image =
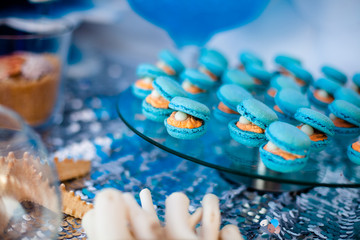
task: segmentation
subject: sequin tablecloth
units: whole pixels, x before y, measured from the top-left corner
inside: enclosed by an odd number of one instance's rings
[[[67,188],[72,189],[86,201],[92,202],[97,192],[103,188],[112,187],[127,192],[133,193],[138,200],[138,192],[144,188],[150,188],[159,216],[163,221],[165,197],[176,191],[184,191],[191,200],[190,212],[198,207],[203,196],[207,193],[213,193],[220,197],[222,219],[222,223],[232,223],[238,225],[243,235],[248,239],[360,239],[360,189],[354,189],[316,187],[305,192],[289,193],[267,193],[247,190],[245,185],[233,185],[222,178],[218,171],[194,163],[177,157],[158,148],[145,141],[130,131],[118,117],[115,106],[116,102],[116,96],[88,96],[86,89],[94,86],[86,80],[81,82],[72,80],[68,85],[64,123],[47,133],[43,137],[52,154],[61,158],[66,157],[88,159],[92,161],[92,169],[90,174],[84,178],[66,183]],[[59,234],[59,239],[86,239],[79,220],[65,215]],[[272,233],[262,223],[265,218],[269,222],[275,218],[278,222],[281,230],[279,234]],[[129,82],[122,82],[122,87],[127,86]],[[126,71],[120,73],[126,76]],[[116,65],[111,66],[116,70]]]

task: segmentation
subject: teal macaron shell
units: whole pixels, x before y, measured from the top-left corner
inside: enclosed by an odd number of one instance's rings
[[[245,66],[252,64],[257,64],[255,65],[263,66],[263,61],[257,55],[253,53],[248,51],[243,51],[245,52],[240,53],[239,58],[240,62]]]
[[[336,92],[335,91],[342,87],[339,83],[331,79],[327,78],[319,78],[316,82],[315,80],[314,86],[315,88],[324,90],[330,94],[332,95]]]
[[[260,101],[253,98],[251,98],[243,101],[238,105],[237,109],[240,114],[248,120],[250,121],[261,128],[265,129],[273,122],[278,120],[278,118],[275,112],[270,108],[266,105]]]
[[[323,66],[321,69],[325,76],[336,81],[337,82],[341,84],[345,84],[347,81],[347,77],[344,73],[337,69],[333,67],[329,66]]]
[[[183,80],[189,80],[191,83],[204,90],[207,90],[211,88],[215,85],[215,82],[207,75],[203,73],[196,69],[187,69],[181,73],[180,78]]]
[[[334,128],[335,126],[331,120],[325,115],[315,110],[308,108],[299,108],[296,112],[294,117],[298,121],[311,126],[312,127],[330,136],[334,136]]]
[[[352,144],[348,146],[347,153],[349,159],[354,163],[360,165],[360,152],[357,151],[352,148]]]
[[[293,154],[303,155],[307,154],[311,145],[310,138],[304,133],[296,127],[290,124],[281,121],[277,121],[270,124],[268,128],[266,129],[265,134],[269,141],[273,143],[278,147],[283,150]]]
[[[359,94],[352,89],[344,87],[340,88],[341,89],[336,90],[334,96],[336,100],[344,100],[353,104],[357,106],[358,107],[360,107],[360,94]]]
[[[244,145],[252,147],[258,147],[265,143],[267,139],[266,138],[265,134],[261,133],[257,133],[249,131],[244,131],[237,127],[236,124],[238,120],[239,119],[234,119],[228,123],[228,127],[230,135],[234,140]]]
[[[174,111],[171,109],[157,108],[148,103],[145,99],[144,99],[142,103],[142,112],[146,117],[146,118],[154,121],[161,122],[169,116]]]
[[[275,62],[280,65],[286,68],[288,64],[294,64],[301,65],[301,61],[298,59],[294,57],[287,55],[286,55],[280,54],[282,55],[277,55],[275,58]]]
[[[284,114],[288,116],[293,117],[296,112],[299,108],[309,108],[310,104],[306,97],[300,92],[296,90],[292,89],[282,89],[275,97],[275,102],[278,107],[282,110]]]
[[[155,78],[161,76],[165,76],[167,75],[164,71],[157,67],[151,64],[140,64],[137,68],[136,73],[138,77],[146,77]]]
[[[219,60],[218,59],[207,56],[204,56],[199,59],[199,64],[204,67],[217,77],[221,76],[221,75],[226,68],[223,63]]]
[[[200,52],[200,58],[205,57],[213,58],[214,59],[220,62],[223,66],[225,69],[228,65],[228,62],[225,56],[220,52],[214,49],[203,48]]]
[[[355,75],[354,73],[353,79],[352,79],[354,84],[358,87],[360,88],[360,73],[356,73]]]
[[[330,112],[334,114],[335,116],[355,125],[359,127],[360,127],[360,108],[351,103],[348,102],[343,100],[334,100],[328,107]]]
[[[263,84],[267,84],[269,83],[271,78],[272,78],[272,74],[269,72],[262,66],[258,64],[247,64],[245,68],[247,73],[254,78],[259,79]]]
[[[294,76],[302,80],[308,85],[312,83],[313,82],[313,78],[310,72],[309,72],[299,65],[297,64],[291,64],[287,65],[287,70],[291,72]]]
[[[171,52],[168,50],[163,50],[159,52],[158,57],[159,59],[169,65],[176,73],[177,74],[181,73],[185,68],[183,64],[176,55]]]
[[[276,75],[271,79],[270,86],[271,87],[279,91],[283,89],[289,88],[292,89],[296,90],[300,92],[300,88],[291,77],[289,77],[281,75]]]
[[[217,92],[217,96],[221,102],[223,102],[226,106],[235,111],[237,111],[237,105],[241,102],[246,99],[252,98],[252,95],[245,89],[235,84],[225,84],[220,87]]]
[[[237,69],[230,69],[225,71],[222,77],[222,81],[225,83],[232,84],[236,84],[250,91],[254,89],[255,85],[255,82],[253,78],[248,74],[244,72]]]
[[[163,96],[166,100],[171,101],[172,98],[177,97],[175,96],[187,97],[187,95],[186,91],[182,88],[180,84],[170,77],[163,76],[155,79],[152,84],[154,88],[158,91],[161,96]]]
[[[170,101],[169,108],[186,113],[197,118],[207,121],[210,119],[210,112],[209,108],[205,105],[201,103],[191,99],[182,97],[175,97]]]
[[[203,125],[197,128],[191,128],[193,129],[185,128],[181,128],[175,127],[167,123],[167,119],[165,119],[164,122],[166,129],[170,136],[174,137],[175,138],[189,140],[195,139],[200,137],[206,133],[207,123],[205,122],[204,121]]]

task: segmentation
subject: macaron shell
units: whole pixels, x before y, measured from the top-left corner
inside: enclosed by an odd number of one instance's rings
[[[294,57],[288,55],[280,54],[275,57],[275,62],[280,65],[284,67],[285,67],[290,64],[296,64],[301,65],[301,61],[298,59]]]
[[[181,74],[180,78],[183,80],[189,80],[191,83],[204,90],[207,90],[211,88],[215,85],[216,82],[212,80],[209,76],[203,73],[198,70],[194,69],[187,69]]]
[[[275,102],[278,106],[284,113],[286,115],[293,117],[293,116],[299,108],[309,108],[310,104],[307,99],[301,92],[291,89],[284,89],[277,93],[277,94],[275,98]]]
[[[311,141],[311,145],[310,150],[312,152],[319,152],[323,150],[330,144],[331,140],[327,139],[320,141]]]
[[[245,66],[249,65],[250,64],[256,64],[262,66],[263,66],[263,61],[255,54],[251,52],[245,51],[239,55],[239,59],[241,63]]]
[[[182,62],[179,60],[177,56],[168,50],[163,50],[158,54],[158,58],[163,61],[167,64],[178,74],[182,72],[185,68]]]
[[[291,64],[287,65],[287,70],[291,72],[294,76],[306,82],[307,85],[311,84],[313,80],[313,78],[311,74],[306,70],[299,65],[297,64]]]
[[[158,91],[160,95],[164,97],[166,100],[171,101],[172,98],[177,96],[186,97],[187,97],[187,93],[181,86],[181,85],[172,78],[163,76],[155,79],[152,84],[154,88]]]
[[[152,90],[145,90],[141,88],[138,88],[134,83],[131,88],[132,88],[132,91],[135,96],[141,99],[145,99],[150,93],[151,95]]]
[[[334,128],[335,136],[344,137],[346,137],[351,138],[349,137],[354,137],[354,138],[359,136],[360,134],[360,127],[352,128],[348,128],[336,127]]]
[[[244,145],[252,147],[258,147],[265,143],[267,140],[265,134],[256,133],[242,130],[237,127],[236,124],[238,120],[232,120],[228,125],[230,136],[236,141]]]
[[[323,66],[321,69],[325,76],[334,80],[342,84],[345,84],[347,81],[347,77],[344,73],[337,69],[333,67],[329,66]]]
[[[210,119],[210,112],[209,108],[205,105],[201,103],[191,99],[182,97],[176,97],[171,100],[171,101],[169,105],[169,108],[179,111],[185,112],[186,113],[197,118],[207,121]]]
[[[228,62],[226,58],[223,54],[218,51],[214,49],[210,49],[204,48],[200,50],[200,58],[204,57],[208,57],[213,58],[217,60],[222,63],[222,64],[225,69],[228,65]]]
[[[342,87],[339,83],[331,79],[327,78],[320,78],[314,83],[314,87],[318,89],[322,89],[329,93],[333,95],[338,89]]]
[[[265,134],[267,138],[271,141],[278,147],[283,150],[293,154],[306,155],[310,147],[311,143],[310,138],[304,133],[296,127],[287,123],[278,121],[273,123],[266,129]]]
[[[300,88],[292,78],[290,77],[285,76],[281,75],[276,75],[271,79],[270,86],[275,89],[279,91],[283,89],[288,88],[300,91]]]
[[[222,62],[218,60],[208,56],[204,56],[199,59],[199,64],[204,67],[212,73],[217,76],[220,76],[223,72],[225,69],[225,67]]]
[[[259,79],[263,84],[267,84],[269,83],[272,76],[273,75],[261,66],[262,65],[256,64],[247,64],[246,67],[246,72],[251,76],[254,78]]]
[[[295,172],[300,170],[306,166],[308,158],[307,154],[304,158],[300,158],[293,160],[286,160],[283,158],[279,156],[267,151],[263,149],[265,145],[265,144],[259,148],[260,152],[260,157],[265,166],[270,169],[277,172],[287,173],[290,172]]]
[[[173,111],[172,109],[168,109],[156,108],[154,107],[150,104],[145,101],[145,98],[142,103],[142,112],[146,117],[148,119],[159,122],[163,122],[164,120],[165,119],[170,116]]]
[[[360,165],[360,152],[355,151],[352,147],[352,145],[349,145],[347,151],[347,155],[350,160],[354,163]]]
[[[180,128],[172,126],[167,123],[167,119],[165,119],[164,122],[165,125],[168,133],[171,136],[175,138],[187,140],[195,139],[200,137],[206,133],[206,130],[207,124],[205,121],[204,123],[201,127],[197,128],[190,129],[186,128]]]
[[[358,107],[360,107],[360,94],[359,94],[352,89],[348,88],[342,87],[335,92],[334,96],[336,100],[344,100],[353,104],[357,106]]]
[[[314,92],[309,91],[308,94],[308,98],[310,102],[318,107],[323,109],[324,108],[328,108],[326,107],[330,104],[329,103],[321,101],[314,96]]]
[[[360,73],[356,73],[353,77],[353,83],[360,88]]]
[[[221,86],[217,92],[217,96],[221,102],[222,102],[231,109],[235,111],[237,111],[237,105],[242,101],[246,99],[252,98],[252,96],[247,90],[240,86],[235,84],[226,84]]]
[[[231,121],[231,120],[235,120],[239,118],[240,116],[241,115],[237,114],[226,113],[218,109],[217,107],[217,105],[213,111],[213,114],[215,118],[216,119],[220,122],[225,123],[227,123]]]
[[[222,77],[222,81],[225,83],[230,84],[236,84],[250,91],[254,89],[255,85],[256,85],[254,80],[251,76],[244,72],[237,69],[230,69],[225,71]]]
[[[159,68],[153,65],[149,64],[140,64],[137,68],[137,69],[136,73],[138,77],[146,77],[155,78],[161,76],[166,76],[167,74]]]
[[[315,110],[307,108],[299,108],[295,114],[294,118],[300,122],[301,122],[311,126],[316,129],[328,135],[333,136],[334,134],[334,128],[335,126],[331,119],[329,118],[325,115]]]
[[[360,108],[350,103],[343,100],[335,100],[329,105],[329,109],[331,113],[332,113],[339,118],[340,118],[357,126],[360,127]]]
[[[261,128],[265,129],[273,122],[277,121],[279,119],[278,118],[275,112],[266,105],[258,100],[251,98],[253,99],[247,99],[243,101],[239,104],[237,108],[238,112],[248,120],[250,121]]]

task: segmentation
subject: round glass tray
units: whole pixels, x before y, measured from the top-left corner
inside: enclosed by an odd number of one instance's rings
[[[341,146],[341,142],[335,141],[328,148],[321,152],[311,154],[308,162],[305,168],[300,171],[291,173],[279,173],[271,170],[265,167],[259,157],[259,149],[245,146],[233,140],[229,134],[227,124],[220,123],[213,116],[209,122],[206,134],[199,139],[191,140],[182,140],[171,137],[167,132],[163,123],[154,122],[148,119],[142,114],[141,105],[142,100],[136,97],[132,94],[131,87],[120,94],[117,104],[117,108],[119,116],[130,129],[145,140],[166,151],[188,160],[222,171],[231,179],[242,182],[241,177],[247,177],[265,180],[273,182],[311,186],[346,187],[360,187],[360,166],[354,164],[348,160],[346,153],[346,145]],[[209,107],[214,106],[216,97],[214,93],[210,98]]]

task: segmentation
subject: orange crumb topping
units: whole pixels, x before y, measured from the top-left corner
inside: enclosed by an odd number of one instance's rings
[[[269,150],[267,146],[268,145],[267,143],[264,147],[264,151],[265,150],[281,157],[285,159],[286,160],[294,160],[298,158],[301,158],[306,157],[302,155],[292,154],[283,150],[282,151],[279,147],[277,150],[273,151]]]
[[[337,118],[337,117],[333,120],[332,120],[334,124],[336,127],[347,128],[351,128],[358,127],[340,118]]]
[[[151,94],[146,97],[145,101],[154,107],[157,108],[167,109],[169,105],[170,102],[163,97],[162,96],[158,97],[159,98],[153,97]]]
[[[267,91],[268,95],[272,97],[276,97],[275,96],[277,92],[277,90],[273,88],[269,88]]]
[[[260,133],[261,134],[265,132],[265,130],[256,125],[252,123],[248,124],[243,124],[239,122],[237,122],[236,125],[238,128],[244,131],[248,131],[256,133]]]
[[[278,112],[283,114],[283,111],[277,106],[279,105],[276,105],[272,108],[274,108],[274,110]]]
[[[175,116],[176,112],[173,112],[167,120],[167,123],[172,126],[180,128],[186,128],[191,129],[201,127],[203,123],[202,120],[196,118],[190,115],[189,114],[187,119],[183,121],[179,121],[175,119]]]
[[[218,109],[226,113],[233,114],[239,114],[239,113],[233,110],[228,107],[222,102],[221,101],[218,105]]]
[[[360,141],[358,141],[354,143],[353,142],[352,147],[355,151],[360,152]]]
[[[316,141],[314,142],[326,140],[329,137],[326,134],[314,128],[314,134],[313,134],[310,136],[309,137],[311,141]],[[304,125],[302,124],[296,127],[301,130],[301,127]]]
[[[314,93],[314,97],[319,100],[326,103],[331,103],[334,99],[335,98],[331,96],[327,97],[323,97],[318,94],[318,91],[320,90],[315,90]]]
[[[153,88],[152,83],[149,83],[143,80],[144,79],[140,79],[136,81],[135,84],[136,87],[146,90],[153,90]]]
[[[191,87],[184,89],[186,91],[193,94],[196,94],[205,92],[206,91],[194,85],[191,86]]]
[[[204,68],[200,68],[199,70],[209,76],[212,80],[216,81],[217,80],[217,76],[215,75],[210,71]]]

